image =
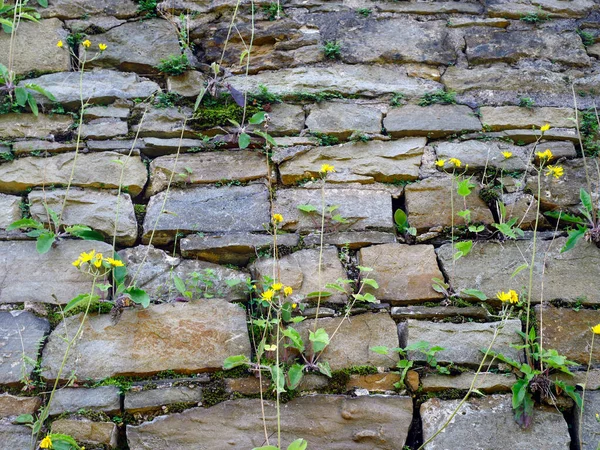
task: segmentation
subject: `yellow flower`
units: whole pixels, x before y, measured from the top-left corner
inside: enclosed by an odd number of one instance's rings
[[[56,45],[58,48],[62,48],[63,46],[64,45],[62,40],[59,40]]]
[[[324,164],[321,166],[320,173],[327,173],[334,172],[337,170],[335,170],[334,166],[328,164]]]
[[[282,289],[283,285],[280,283],[276,283],[272,285],[271,288],[272,289],[276,291],[278,291]]]
[[[296,304],[298,303],[292,303],[291,307],[293,308],[291,309],[296,309],[298,305]]]
[[[594,334],[600,334],[600,324],[598,324],[591,328],[591,329]]]
[[[550,125],[548,124],[546,124],[539,129],[543,132],[550,130],[548,129],[550,129]]]
[[[503,292],[505,291],[498,292],[496,296],[500,301],[505,302],[514,303],[518,303],[518,294],[513,290],[509,290],[509,292]]]
[[[553,158],[553,155],[550,149],[547,149],[543,152],[536,152],[537,157],[541,160],[549,160]]]
[[[99,268],[102,264],[103,259],[103,255],[101,253],[97,253],[93,262],[93,263],[96,268]]]
[[[78,258],[78,259],[72,262],[72,265],[76,267],[79,267],[80,266],[82,262],[80,258]]]
[[[264,300],[271,301],[273,298],[275,294],[275,291],[271,289],[269,289],[261,294],[262,299]]]
[[[280,214],[273,214],[273,222],[276,223],[280,223],[284,220],[282,215]]]
[[[459,168],[461,167],[462,163],[459,159],[455,158],[450,158],[449,161],[452,164],[456,167]]]
[[[94,258],[95,254],[95,250],[91,250],[89,253],[83,252],[81,253],[79,258],[83,264],[84,263],[89,262]]]
[[[89,48],[92,44],[90,40],[86,39],[86,40],[82,42],[82,45],[87,48]]]
[[[285,296],[290,296],[293,292],[293,291],[292,287],[288,286],[287,286],[285,287],[284,288],[284,292]]]
[[[51,449],[52,447],[52,442],[50,437],[48,434],[40,443],[40,448],[43,449]]]
[[[557,179],[564,175],[564,171],[563,167],[559,166],[549,165],[545,168],[547,169],[546,174],[546,176],[550,176],[550,175]]]
[[[509,303],[518,303],[519,300],[518,295],[515,290],[510,290],[509,293],[511,297],[509,301],[511,302]]]
[[[439,159],[435,161],[435,165],[438,167],[443,167],[445,163],[445,160],[443,159]]]
[[[105,260],[106,261],[111,265],[115,267],[123,267],[124,265],[122,261],[107,257]]]
[[[98,46],[100,51],[102,51],[106,50],[107,46],[107,45],[103,43],[99,43]]]
[[[513,155],[513,153],[508,151],[505,151],[501,152],[505,159],[508,159],[512,157]]]

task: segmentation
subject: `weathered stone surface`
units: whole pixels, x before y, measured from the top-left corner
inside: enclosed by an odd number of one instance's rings
[[[110,15],[122,19],[134,17],[137,13],[138,6],[133,0],[96,0],[92,3],[82,0],[52,0],[47,8],[40,10],[43,17],[57,17],[61,19],[68,19],[79,18],[85,15]]]
[[[550,407],[536,407],[530,428],[523,430],[514,419],[510,395],[494,395],[478,399],[473,399],[464,404],[444,431],[425,447],[428,450],[460,448],[468,441],[471,448],[498,450],[508,448],[522,450],[536,448],[552,450],[569,450],[571,440],[566,422],[560,411]],[[420,410],[423,426],[423,437],[425,441],[433,436],[445,423],[458,406],[461,400],[442,400],[435,398],[424,403]],[[482,432],[473,433],[474,428]]]
[[[111,413],[120,411],[120,397],[119,388],[115,386],[102,386],[95,388],[88,389],[82,388],[68,388],[58,389],[55,393],[49,411],[50,416],[55,416],[67,412],[76,412],[81,409]]]
[[[252,257],[256,257],[259,251],[271,248],[272,249],[274,241],[272,235],[247,233],[241,232],[222,235],[190,235],[180,241],[182,256],[186,258],[195,258],[219,264],[233,264],[241,266],[245,266]],[[294,234],[277,234],[277,246],[293,247],[297,246],[299,241],[298,235]]]
[[[142,151],[145,155],[152,157],[160,156],[177,153],[178,149],[182,152],[188,151],[191,149],[203,149],[205,144],[202,140],[183,138],[184,139],[176,138],[164,138],[146,137],[144,140],[144,145]]]
[[[406,65],[407,75],[410,77],[423,78],[435,81],[440,81],[441,76],[440,70],[434,66],[428,65],[426,64],[415,63]]]
[[[11,395],[7,393],[0,394],[0,418],[13,416],[17,416],[23,414],[34,414],[38,410],[42,403],[41,397],[20,397]]]
[[[60,153],[68,151],[73,151],[77,149],[77,144],[73,142],[52,142],[41,140],[25,140],[23,141],[17,141],[12,144],[13,150],[15,154],[20,156],[24,154],[33,152],[50,153],[48,154],[56,153]],[[80,149],[84,148],[84,146],[80,144]]]
[[[186,124],[184,129],[185,118],[191,116],[191,109],[187,108],[181,108],[172,107],[168,108],[152,108],[146,112],[143,122],[133,126],[132,131],[136,133],[139,131],[139,136],[144,137],[167,138],[177,138],[177,140],[182,137],[182,130],[184,138],[195,138],[197,135],[189,124]]]
[[[577,440],[582,450],[595,450],[600,440],[600,433],[598,429],[598,422],[595,414],[600,410],[600,392],[596,391],[587,391],[585,394],[585,400],[583,412],[583,420],[581,422],[580,411],[577,407],[574,416],[575,419],[574,430],[581,430],[581,441],[579,441],[579,435],[577,432]]]
[[[513,145],[502,141],[491,141],[469,140],[461,142],[441,142],[438,144],[434,144],[436,155],[438,159],[447,160],[443,168],[451,173],[452,165],[448,160],[451,158],[457,158],[472,171],[481,171],[488,167],[493,167],[501,170],[510,171],[522,171],[526,170],[530,161],[531,152],[525,147]],[[513,153],[509,159],[505,158],[502,153],[507,151]]]
[[[192,373],[219,369],[228,356],[240,354],[250,357],[250,344],[247,333],[245,310],[218,298],[187,303],[152,305],[146,309],[124,310],[116,324],[109,315],[89,316],[83,327],[82,337],[71,350],[61,377],[68,377],[73,370],[80,379],[101,379],[118,375],[150,375],[165,370],[173,370],[177,372]],[[44,376],[49,379],[55,378],[63,358],[66,344],[59,335],[66,329],[72,334],[79,327],[82,314],[67,318],[51,335],[43,353]]]
[[[440,306],[438,307],[411,305],[410,306],[394,307],[391,308],[391,314],[394,319],[443,319],[449,317],[458,317],[458,316],[475,318],[478,319],[487,319],[489,316],[489,312],[482,306],[466,307]]]
[[[535,310],[538,323],[543,319],[543,344],[545,348],[557,349],[558,353],[565,356],[570,360],[583,364],[587,364],[590,356],[591,328],[600,322],[600,311],[581,308],[578,312],[571,309],[548,306],[541,307],[537,304]],[[595,344],[591,362],[593,366],[600,362],[600,350]]]
[[[503,194],[500,200],[504,203],[506,211],[506,219],[507,221],[513,218],[518,218],[516,225],[523,230],[531,230],[535,228],[536,224],[536,220],[537,202],[533,196],[528,194],[514,193],[516,194]],[[537,225],[538,229],[544,229],[549,225],[544,215],[540,213],[541,214],[537,214]],[[515,180],[515,184],[521,185],[521,180]],[[498,209],[498,213],[500,216],[500,212]]]
[[[243,150],[236,151],[210,152],[191,154],[161,156],[153,160],[150,165],[150,182],[145,195],[151,196],[167,188],[174,171],[173,183],[185,186],[199,184],[205,184],[228,180],[234,180],[245,182],[267,177],[269,169],[265,156],[261,153]]]
[[[501,18],[482,18],[460,17],[453,18],[449,19],[447,27],[451,28],[474,27],[487,27],[502,28],[506,28],[510,25],[511,21]]]
[[[574,32],[557,33],[549,30],[529,29],[517,31],[490,31],[466,35],[466,54],[470,64],[501,62],[515,63],[522,58],[547,58],[559,63],[575,66],[590,66],[590,60],[578,35]]]
[[[280,258],[277,263],[279,275],[278,281],[293,288],[295,298],[315,302],[318,298],[304,298],[307,294],[320,291],[327,291],[326,284],[335,283],[339,278],[346,279],[347,275],[339,259],[337,249],[333,247],[325,247],[322,253],[321,267],[319,273],[319,249],[307,249],[298,251]],[[255,280],[262,280],[265,276],[272,277],[274,260],[270,258],[259,258],[251,267]],[[347,295],[333,290],[332,296],[320,298],[322,302],[337,303],[345,303],[350,293],[349,287],[345,284]]]
[[[145,148],[145,141],[141,139],[117,139],[113,140],[88,140],[86,144],[89,150],[98,151],[112,150],[116,151],[125,152],[129,152],[133,147],[134,152],[139,149],[143,151]]]
[[[7,195],[0,193],[0,229],[5,229],[13,222],[21,218],[21,209],[20,211],[21,198],[17,196]]]
[[[104,33],[94,36],[94,41],[107,44],[107,48],[100,57],[88,63],[89,67],[101,67],[116,68],[122,71],[144,73],[152,73],[158,71],[155,67],[164,59],[181,54],[176,28],[169,24],[167,20],[157,19],[150,19],[136,22],[127,22]],[[151,52],[146,51],[151,48]]]
[[[339,39],[341,46],[341,58],[344,62],[354,64],[358,63],[407,62],[412,62],[434,64],[449,64],[455,60],[456,54],[449,40],[444,21],[417,22],[405,19],[394,19],[390,20],[373,20],[361,22],[358,26],[350,28],[341,28]],[[386,36],[385,41],[380,38]]]
[[[204,85],[205,79],[201,72],[191,70],[184,72],[184,74],[176,76],[169,76],[167,79],[167,89],[169,92],[173,92],[184,97],[196,97],[200,92]]]
[[[14,37],[12,48],[16,53],[12,60],[12,70],[17,74],[25,74],[31,71],[48,72],[61,72],[69,70],[69,54],[66,48],[59,48],[55,45],[60,39],[66,42],[67,32],[63,27],[63,23],[57,19],[48,19],[37,23],[21,20]],[[7,67],[10,67],[9,60],[11,33],[1,33],[0,38],[0,63]],[[37,45],[30,45],[33,41]]]
[[[439,270],[433,246],[427,245],[406,245],[393,243],[362,248],[359,252],[359,261],[361,266],[369,267],[373,269],[369,276],[377,281],[379,288],[374,289],[366,285],[365,292],[371,292],[380,300],[394,304],[418,301],[428,301],[443,298],[443,295],[433,290],[431,286],[432,277],[443,279],[443,275]]]
[[[21,382],[23,376],[29,377],[34,367],[27,363],[23,358],[25,356],[35,361],[38,356],[43,339],[50,330],[50,326],[47,320],[39,318],[27,311],[13,311],[9,312],[0,312],[0,384],[11,384]]]
[[[264,231],[263,224],[270,224],[270,211],[268,191],[265,185],[259,184],[242,187],[235,186],[218,188],[210,187],[199,187],[181,190],[174,189],[170,192],[164,208],[172,214],[161,213],[163,205],[165,193],[162,192],[152,197],[149,201],[143,227],[144,231],[143,240],[147,243],[153,230],[156,225],[153,242],[157,244],[165,244],[172,241],[176,233],[181,232],[187,234],[195,232],[247,232]]]
[[[271,110],[269,113],[269,119],[270,117],[268,132],[273,136],[297,135],[299,133],[304,129],[305,121],[305,112],[302,106],[283,103],[278,103],[280,104],[271,105]]]
[[[594,0],[577,0],[565,2],[558,0],[536,0],[534,3],[527,0],[492,0],[488,2],[488,10],[491,17],[502,17],[514,19],[519,19],[524,15],[531,13],[551,17],[563,17],[567,18],[578,17],[585,17],[595,6]]]
[[[159,409],[163,406],[168,406],[177,403],[200,403],[202,400],[202,392],[201,388],[191,388],[187,386],[174,386],[155,389],[143,390],[136,391],[134,390],[129,391],[125,394],[124,409],[130,412],[140,412]]]
[[[575,128],[575,123],[570,118],[574,116],[572,108],[552,108],[548,107],[536,108],[527,108],[515,106],[501,106],[499,107],[483,107],[479,109],[482,115],[482,122],[488,126],[494,131],[507,129],[530,128],[539,128],[547,124],[554,128]]]
[[[191,289],[194,299],[214,297],[227,299],[229,301],[245,301],[248,295],[243,291],[248,274],[204,261],[188,260],[170,256],[162,250],[140,245],[136,247],[120,251],[119,254],[128,268],[127,283],[132,282],[134,277],[137,286],[145,290],[150,296],[152,300],[171,301],[182,296],[175,287],[173,279],[176,275],[189,285],[198,273],[197,289]],[[238,284],[230,287],[227,283],[237,282]]]
[[[299,436],[308,441],[309,448],[339,450],[379,449],[384,450],[396,449],[404,444],[412,418],[412,401],[409,397],[389,396],[371,396],[353,397],[326,395],[300,397],[292,400],[281,409],[281,428],[282,444],[284,448]],[[221,403],[208,409],[194,408],[179,414],[160,417],[139,426],[127,426],[128,443],[132,450],[196,450],[199,441],[208,448],[221,448],[225,442],[230,449],[247,449],[265,444],[260,399],[238,399]],[[266,425],[269,433],[275,432],[277,426],[274,402],[265,401]],[[377,417],[377,422],[373,423],[373,417]]]
[[[481,12],[481,5],[476,3],[467,1],[459,3],[452,1],[436,1],[431,3],[425,2],[414,2],[384,3],[377,5],[377,9],[381,11],[388,12],[422,14],[458,13],[462,13],[477,14]],[[357,1],[358,4],[363,5],[364,2]]]
[[[415,136],[440,137],[464,131],[475,131],[481,129],[481,124],[478,118],[474,116],[472,111],[469,107],[462,105],[432,105],[427,107],[423,107],[415,105],[406,105],[400,108],[396,108],[389,111],[383,122],[385,128],[392,137]]]
[[[76,157],[75,153],[60,154],[49,158],[28,157],[19,159],[0,165],[0,191],[11,193],[20,193],[25,191],[29,188],[53,185],[68,185],[71,176],[73,163],[76,164],[72,179],[71,186],[109,189],[115,189],[119,187],[121,180],[121,171],[124,170],[122,184],[133,197],[137,195],[142,191],[147,180],[146,168],[138,155],[129,157],[115,152],[97,152],[99,153],[80,154]]]
[[[376,244],[384,244],[396,242],[396,237],[394,233],[390,233],[374,231],[358,231],[356,232],[351,231],[347,232],[327,233],[323,234],[323,243],[326,245],[334,245],[337,247],[346,247],[353,250]],[[319,246],[321,241],[321,235],[317,232],[304,236],[304,246]]]
[[[398,92],[408,97],[417,97],[440,88],[441,84],[428,80],[406,77],[406,71],[396,66],[392,67],[376,65],[336,65],[329,67],[301,67],[276,71],[267,71],[246,77],[241,75],[227,79],[231,84],[239,90],[257,92],[260,84],[268,86],[269,91],[289,98],[292,94],[300,92],[315,93],[326,91],[342,92],[348,95],[356,95],[372,97]]]
[[[65,203],[66,188],[47,191],[34,191],[29,194],[30,211],[33,218],[43,222],[50,222],[46,208],[50,208],[60,216],[63,225],[68,226],[79,224],[88,226],[109,238],[116,236],[116,242],[121,245],[133,245],[137,239],[138,227],[130,195],[122,193],[119,198],[116,192],[111,192],[77,189],[70,189]]]
[[[421,160],[426,142],[426,138],[407,138],[393,141],[371,141],[364,143],[350,143],[339,146],[319,147],[309,151],[281,164],[279,168],[283,184],[293,184],[308,177],[313,177],[317,178],[322,164],[326,163],[334,165],[336,172],[328,176],[330,182],[356,181],[361,183],[409,181],[418,179]]]
[[[69,116],[63,115],[50,115],[39,114],[36,118],[33,114],[15,113],[0,115],[0,138],[46,138],[56,134],[66,133],[74,120]]]
[[[51,426],[51,433],[67,434],[72,437],[78,442],[89,444],[102,444],[107,445],[111,448],[116,448],[117,444],[118,429],[116,424],[112,422],[95,422],[84,418],[79,419],[59,419],[53,422]]]
[[[106,118],[112,118],[127,119],[130,115],[130,110],[124,105],[114,106],[111,105],[107,106],[94,106],[84,109],[84,118],[92,120]]]
[[[376,373],[378,374],[362,375],[351,375],[350,379],[346,385],[347,389],[366,389],[371,392],[382,391],[392,391],[395,389],[394,384],[400,381],[400,375],[396,373]]]
[[[422,384],[422,388],[424,392],[437,392],[449,389],[469,390],[473,381],[474,373],[468,372],[455,376],[440,375],[434,373],[428,374],[421,378]],[[514,374],[500,374],[489,372],[481,372],[477,377],[473,388],[485,393],[491,393],[506,392],[510,391],[512,386],[515,382],[516,378]]]
[[[516,268],[531,261],[532,241],[507,241],[502,243],[494,242],[476,243],[467,257],[454,262],[455,269],[452,270],[452,250],[450,244],[445,244],[436,251],[443,271],[450,277],[448,281],[457,293],[468,288],[479,289],[490,298],[495,298],[497,292],[512,289],[520,291],[522,286],[527,286],[529,281],[529,270],[523,270],[515,276],[511,277]],[[564,246],[566,238],[560,237],[552,241],[538,240],[535,261],[531,301],[537,304],[540,300],[542,278],[544,301],[559,299],[572,302],[581,297],[584,304],[591,305],[600,303],[600,280],[596,277],[590,277],[589,273],[596,273],[600,260],[600,250],[594,245],[581,240],[570,252],[560,253],[560,249]],[[564,280],[569,280],[567,285]]]
[[[160,89],[157,83],[140,77],[134,73],[126,73],[110,70],[92,70],[83,74],[81,85],[81,96],[88,102],[94,104],[109,104],[118,99],[146,98]],[[35,83],[52,93],[58,102],[67,106],[79,106],[80,100],[80,82],[78,73],[63,73],[45,75],[31,80],[24,80],[19,84]],[[45,96],[35,95],[39,103],[51,103]]]
[[[124,136],[128,133],[128,127],[127,123],[118,119],[110,119],[105,118],[101,119],[95,119],[82,125],[81,130],[81,139],[109,139]]]
[[[381,127],[382,114],[378,109],[368,105],[345,103],[329,102],[327,103],[320,103],[311,107],[311,111],[306,120],[306,127],[312,132],[316,132],[335,136],[341,139],[346,139],[355,131],[363,133],[380,133]]]
[[[338,227],[343,231],[354,230],[371,230],[390,231],[394,230],[392,215],[391,195],[383,190],[340,189],[327,187],[325,191],[326,205],[341,205],[335,212],[348,220],[349,224]],[[320,217],[320,208],[316,205],[321,205],[321,189],[294,189],[278,190],[274,205],[273,212],[282,214],[284,219],[280,226],[284,229],[290,231],[297,230],[304,231],[318,228],[307,214],[298,210],[297,205],[311,204],[317,207],[316,214]]]
[[[29,448],[31,439],[31,429],[23,425],[13,425],[7,420],[0,420],[0,442],[2,442],[3,448],[7,450],[18,449],[24,449]]]
[[[454,323],[407,320],[407,345],[422,341],[428,342],[433,346],[440,346],[445,348],[436,354],[436,359],[441,362],[477,367],[480,363],[484,356],[480,349],[486,349],[492,341],[495,331],[503,322],[453,324]],[[523,343],[516,331],[521,331],[521,320],[512,319],[506,321],[500,329],[491,350],[499,352],[510,358],[519,361],[523,359],[522,351],[512,348],[511,344],[517,345]],[[422,352],[409,351],[409,359],[417,361],[426,361],[426,357]],[[488,357],[485,363],[492,362],[492,366],[497,366],[498,361]]]
[[[431,227],[444,226],[450,226],[452,222],[452,210],[449,190],[452,182],[449,176],[428,178],[406,186],[405,190],[406,206],[409,223],[420,232],[428,231]],[[495,222],[487,205],[479,196],[479,191],[476,187],[466,199],[466,206],[471,212],[471,222],[480,222],[488,224]],[[464,223],[462,218],[454,216],[454,225],[459,225]]]
[[[270,384],[270,380],[262,376],[262,387],[260,379],[255,377],[246,377],[244,378],[226,378],[224,381],[226,391],[230,393],[236,392],[245,395],[251,395],[260,394],[261,390],[264,392],[268,391]]]

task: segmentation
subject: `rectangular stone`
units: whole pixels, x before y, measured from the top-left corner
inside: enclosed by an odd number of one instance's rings
[[[0,229],[5,229],[13,222],[21,218],[21,208],[20,208],[22,200],[21,197],[9,195],[7,195],[0,193]]]
[[[482,120],[491,130],[495,131],[524,128],[528,129],[535,128],[539,130],[542,126],[548,124],[553,128],[575,128],[576,124],[570,119],[575,116],[572,108],[553,108],[549,107],[533,108],[527,108],[515,106],[507,106],[493,107],[485,106],[480,108]]]
[[[469,390],[473,381],[475,374],[471,372],[467,372],[454,376],[450,376],[431,373],[421,378],[422,382],[422,388],[424,392],[438,392],[450,389]],[[503,374],[488,372],[480,372],[477,376],[473,388],[485,393],[489,393],[508,392],[516,381],[515,374]]]
[[[383,124],[387,132],[394,138],[408,136],[423,136],[437,138],[461,132],[481,130],[482,125],[469,107],[462,105],[432,105],[424,107],[410,104],[390,110],[384,119]]]
[[[76,150],[78,144],[71,142],[55,142],[40,140],[26,140],[22,141],[17,141],[13,143],[13,152],[17,155],[21,155],[34,152],[45,153],[61,153]],[[84,148],[83,144],[80,144],[80,149]]]
[[[63,388],[56,390],[51,404],[50,405],[49,415],[54,416],[69,412],[75,413],[81,409],[92,411],[100,411],[106,413],[111,413],[120,412],[120,395],[119,388],[115,386],[102,386],[94,388]]]
[[[174,386],[170,387],[159,387],[158,389],[136,390],[131,390],[125,393],[124,406],[125,410],[132,413],[156,410],[178,403],[195,404],[201,403],[202,399],[202,389],[199,387],[193,388],[186,386]]]
[[[311,133],[320,133],[335,136],[341,139],[348,139],[354,132],[361,133],[379,134],[381,132],[382,114],[376,107],[351,103],[340,103],[329,102],[313,105],[306,120],[306,126]]]
[[[51,115],[40,114],[36,116],[32,114],[20,113],[9,113],[0,115],[0,138],[6,139],[9,138],[28,138],[43,139],[48,138],[56,134],[66,134],[73,122],[72,117],[65,115]]]

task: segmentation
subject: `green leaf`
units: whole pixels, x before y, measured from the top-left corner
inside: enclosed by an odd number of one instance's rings
[[[552,218],[563,220],[563,221],[575,223],[585,225],[587,222],[581,218],[564,212],[554,211],[549,211],[544,213],[544,215],[545,215]]]
[[[70,436],[62,434],[52,433],[48,436],[50,436],[52,443],[52,450],[79,450],[80,448],[74,438]]]
[[[125,265],[122,266],[116,267],[115,267],[113,271],[113,275],[114,279],[117,284],[118,285],[122,285],[124,283],[126,275],[127,275],[127,269]],[[117,260],[118,261],[124,262],[117,252],[113,252],[113,259]]]
[[[480,290],[474,289],[463,289],[462,292],[467,295],[470,296],[474,297],[482,301],[484,301],[488,299],[486,295],[482,292]]]
[[[251,141],[249,134],[244,133],[239,134],[238,143],[240,149],[244,149],[248,147],[250,145]]]
[[[457,193],[461,196],[465,197],[469,195],[474,187],[475,187],[475,184],[471,183],[470,179],[466,179],[459,181],[457,185]]]
[[[48,7],[48,0],[37,0],[37,1],[40,6],[45,8]]]
[[[316,292],[312,292],[306,295],[306,298],[315,298],[322,297],[320,298],[327,297],[328,297],[332,295],[330,292],[324,291],[314,291]]]
[[[319,328],[314,332],[309,330],[309,339],[312,343],[313,353],[316,354],[324,350],[329,343],[329,336],[327,332],[323,328]]]
[[[54,95],[49,91],[36,84],[29,83],[24,86],[29,89],[39,93],[47,98],[52,101],[56,101],[56,99]]]
[[[86,293],[84,294],[80,294],[68,302],[63,311],[65,313],[81,305],[86,305],[99,299],[99,295],[90,295],[90,293]]]
[[[277,146],[277,144],[273,137],[268,134],[268,133],[260,131],[254,131],[254,134],[260,136],[265,139],[266,142],[272,146]]]
[[[234,368],[237,367],[245,365],[249,363],[249,359],[244,355],[234,355],[236,356],[231,356],[225,359],[223,363],[223,369],[225,370],[229,370]]]
[[[125,290],[125,293],[129,295],[131,299],[134,303],[139,304],[146,308],[150,305],[150,298],[148,294],[142,289],[135,287],[130,287]]]
[[[283,335],[291,340],[291,344],[285,344],[286,348],[291,346],[296,349],[301,353],[303,353],[305,349],[304,343],[298,331],[291,327],[289,327],[283,330]]]
[[[81,225],[74,225],[66,228],[65,227],[65,231],[73,236],[78,237],[84,240],[104,241],[104,236],[99,232],[94,230],[89,227]]]
[[[36,249],[39,254],[44,254],[48,252],[52,246],[55,241],[56,237],[54,233],[49,231],[46,231],[41,233],[37,239],[36,245]]]
[[[486,228],[482,225],[477,225],[479,226],[473,225],[469,225],[468,228],[469,231],[472,232],[478,233],[484,230]]]
[[[379,286],[375,279],[372,279],[367,278],[362,280],[362,283],[371,287],[378,290]]]
[[[471,250],[473,245],[473,241],[462,241],[464,242],[459,242],[455,244],[455,249],[456,247],[457,251],[454,256],[454,260],[456,260],[463,256],[465,256],[469,254]]]
[[[376,353],[383,355],[387,355],[388,353],[388,347],[384,346],[373,346],[375,347],[371,347],[370,350]]]
[[[206,92],[206,88],[203,87],[200,91],[196,99],[194,106],[194,112],[196,112],[200,105]]]
[[[306,450],[308,443],[306,440],[302,439],[298,439],[294,441],[288,446],[287,450]]]
[[[183,295],[184,295],[186,291],[186,287],[184,282],[179,276],[175,275],[173,277],[173,281],[176,289]]]
[[[21,219],[16,221],[12,223],[7,227],[7,231],[18,229],[28,229],[26,228],[42,229],[44,228],[42,223],[30,218]]]
[[[13,26],[13,22],[6,19],[0,18],[0,24],[2,24],[3,31],[8,34],[11,34],[12,32]]]
[[[307,213],[316,212],[317,210],[318,209],[314,206],[309,204],[304,204],[306,205],[298,205],[297,208],[299,210]]]
[[[268,445],[266,446],[256,447],[251,450],[281,450],[277,447],[272,445]]]
[[[16,103],[20,106],[23,107],[27,102],[27,92],[25,88],[23,87],[19,87],[14,89]]]
[[[34,417],[30,414],[20,414],[15,420],[16,423],[21,424],[30,424],[34,422]]]
[[[342,293],[346,293],[346,291],[343,286],[341,286],[338,284],[329,283],[324,286],[329,289],[333,289],[338,291]]]
[[[267,114],[263,111],[261,111],[256,113],[249,119],[249,123],[255,125],[263,123],[265,119],[265,114]]]
[[[27,101],[34,116],[38,116],[38,112],[39,113],[37,104],[36,100],[32,95],[28,93],[27,96]]]
[[[397,209],[394,214],[394,220],[397,226],[401,227],[405,227],[407,224],[408,218],[405,212],[401,209]]]
[[[567,395],[573,399],[578,407],[581,408],[583,407],[583,402],[581,396],[576,390],[575,386],[567,385],[564,381],[560,381],[559,380],[555,381],[556,386],[557,386],[564,391]]]
[[[328,362],[318,362],[317,364],[320,373],[330,378],[332,377],[332,374],[330,366]]]
[[[271,376],[276,389],[277,393],[281,393],[286,392],[284,387],[285,385],[285,378],[283,370],[279,366],[275,365],[274,366],[270,366]]]
[[[372,272],[373,270],[373,268],[364,266],[357,265],[356,267],[358,268],[361,273],[364,272]]]
[[[288,373],[288,381],[287,385],[289,389],[294,390],[297,388],[301,381],[303,376],[303,371],[306,366],[296,363],[289,368]]]
[[[529,267],[528,263],[524,263],[515,269],[510,278],[512,279],[513,278],[519,273],[523,270]]]
[[[572,249],[576,244],[580,238],[584,236],[587,230],[587,228],[580,225],[579,224],[578,229],[569,231],[567,239],[564,245],[560,251],[562,253]]]
[[[281,318],[282,318],[284,322],[290,322],[292,318],[292,307],[290,302],[287,302],[282,305],[281,312]]]
[[[591,214],[593,210],[593,205],[591,196],[585,189],[581,188],[580,189],[580,198],[581,202],[587,211],[587,212]]]

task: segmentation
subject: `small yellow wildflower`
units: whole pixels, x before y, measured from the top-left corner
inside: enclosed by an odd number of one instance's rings
[[[122,261],[107,257],[108,258],[104,258],[104,260],[114,267],[123,267],[124,265]]]
[[[89,253],[83,252],[81,253],[79,258],[83,264],[84,263],[89,262],[94,258],[95,254],[95,250],[91,250]]]
[[[43,449],[51,449],[52,447],[52,442],[50,437],[48,434],[40,443],[40,448]]]
[[[79,267],[80,266],[82,262],[80,258],[78,258],[78,259],[72,262],[72,265],[76,267]]]
[[[334,167],[334,166],[328,164],[324,164],[321,166],[320,173],[329,173],[334,172],[336,171]]]
[[[276,223],[280,223],[284,220],[282,215],[280,214],[273,214],[273,222]]]
[[[100,51],[102,51],[106,50],[107,46],[107,45],[103,43],[99,43],[98,46]]]
[[[563,176],[564,175],[564,171],[563,167],[559,166],[551,165],[549,165],[545,168],[547,169],[546,174],[546,176],[550,176],[550,175],[557,179]]]
[[[275,294],[275,291],[271,289],[269,289],[261,294],[261,298],[264,300],[271,301],[273,298]]]
[[[278,291],[282,289],[283,287],[282,283],[276,283],[272,285],[271,288],[272,289],[276,291]]]
[[[64,45],[62,40],[59,40],[56,45],[58,48],[62,48],[63,46]]]
[[[293,292],[293,291],[292,287],[288,286],[287,286],[285,287],[284,288],[284,292],[285,296],[290,296]]]
[[[89,48],[92,44],[90,40],[86,39],[86,40],[82,42],[82,45],[87,48]]]
[[[97,253],[93,262],[94,266],[97,268],[101,267],[103,259],[103,255],[101,253]]]
[[[518,303],[519,300],[518,295],[515,290],[510,290],[509,293],[511,297],[510,299],[510,303]]]
[[[550,125],[548,124],[546,124],[539,129],[543,132],[550,130],[548,129],[550,129]]]
[[[293,308],[291,309],[296,309],[298,305],[296,304],[298,303],[292,303],[291,307]]]
[[[498,292],[496,296],[500,301],[505,302],[514,303],[518,303],[518,294],[513,290],[509,290],[509,292],[503,292],[505,291]]]
[[[450,158],[449,161],[452,164],[456,167],[459,168],[461,167],[462,163],[459,159],[455,158]]]
[[[503,151],[501,152],[504,158],[507,159],[511,158],[513,155],[513,153],[509,151]]]
[[[547,149],[543,152],[536,152],[537,157],[541,160],[549,160],[553,158],[553,155],[550,149]]]
[[[445,163],[445,159],[439,159],[435,161],[435,165],[438,167],[443,167]]]
[[[600,334],[600,324],[598,324],[591,328],[591,329],[594,334]]]

